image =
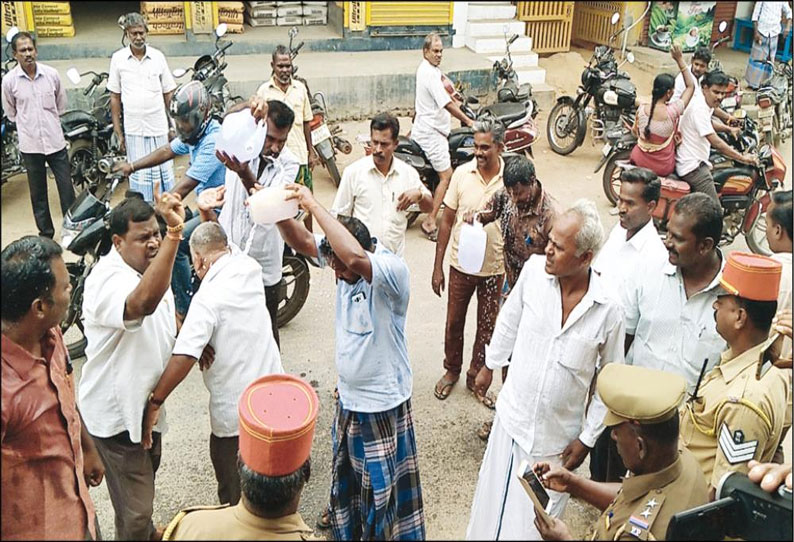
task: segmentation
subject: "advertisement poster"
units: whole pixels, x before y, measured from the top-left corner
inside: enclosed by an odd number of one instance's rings
[[[678,2],[676,25],[672,39],[675,44],[679,45],[684,52],[692,52],[698,45],[706,46],[710,44],[716,2]]]
[[[709,46],[716,2],[663,2],[653,1],[650,15],[650,22],[648,32],[648,45],[661,50],[668,51],[672,43],[678,44],[684,52],[692,52],[699,45]]]
[[[648,32],[648,45],[661,50],[668,51],[672,42],[672,35],[676,27],[677,3],[668,1],[665,2],[653,1],[650,15],[650,22]]]

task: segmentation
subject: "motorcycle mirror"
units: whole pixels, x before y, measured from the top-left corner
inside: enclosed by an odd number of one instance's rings
[[[611,18],[611,24],[614,25],[618,22],[620,18],[620,14],[618,12],[614,12]]]
[[[628,52],[626,57],[627,61],[631,64],[633,64],[635,60],[635,56],[634,56],[633,52]]]
[[[187,70],[182,68],[176,68],[178,69],[174,69],[172,73],[174,77],[179,78],[183,77],[187,72]]]
[[[728,23],[724,20],[719,23],[718,28],[719,33],[723,33],[726,29],[728,25]]]
[[[294,38],[298,34],[298,30],[297,27],[293,26],[294,27],[291,27],[288,33],[288,34],[290,38]]]
[[[509,29],[509,25],[505,24],[502,27],[503,34],[505,35],[508,33]]]
[[[216,28],[215,30],[215,34],[217,38],[219,38],[223,36],[227,32],[228,28],[227,24],[225,23],[220,23]]]
[[[75,85],[79,84],[81,80],[81,76],[76,68],[72,67],[67,70],[66,74],[71,83]]]
[[[14,26],[13,26],[8,29],[8,30],[6,34],[6,40],[9,44],[13,39],[15,35],[16,36],[19,32],[20,31],[18,27]]]

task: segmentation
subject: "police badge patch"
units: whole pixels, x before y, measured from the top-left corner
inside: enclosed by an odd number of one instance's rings
[[[746,442],[744,434],[741,430],[731,431],[727,424],[723,423],[721,427],[718,444],[720,450],[731,465],[746,462],[754,458],[756,450],[758,446],[758,440]]]

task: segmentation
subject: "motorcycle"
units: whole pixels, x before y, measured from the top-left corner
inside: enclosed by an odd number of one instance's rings
[[[492,76],[496,83],[496,93],[498,102],[517,102],[524,103],[531,99],[532,89],[530,83],[519,84],[517,74],[513,67],[513,62],[510,49],[510,45],[518,39],[519,35],[515,34],[508,39],[505,28],[504,32],[506,48],[505,56],[500,60],[494,62],[492,69]],[[535,102],[535,110],[537,106]]]
[[[320,92],[312,94],[305,79],[297,76],[298,68],[294,61],[305,42],[302,42],[293,48],[293,41],[298,32],[298,28],[293,26],[289,31],[289,52],[292,63],[292,73],[294,78],[302,82],[305,86],[309,95],[313,116],[310,125],[312,144],[336,186],[338,186],[341,178],[335,159],[337,151],[346,154],[352,153],[352,146],[350,142],[340,136],[343,132],[341,126],[325,122],[328,110],[324,94]]]
[[[79,189],[86,188],[96,190],[105,176],[98,166],[100,158],[109,152],[118,150],[119,144],[114,133],[110,103],[111,92],[105,88],[95,96],[97,88],[108,80],[108,73],[88,71],[80,74],[76,68],[68,68],[67,77],[74,85],[78,85],[84,76],[91,75],[91,83],[83,90],[83,96],[94,97],[90,112],[76,109],[67,111],[61,115],[61,125],[67,144],[68,157],[71,167],[71,176],[74,186]]]
[[[111,210],[109,201],[123,178],[122,173],[112,173],[113,166],[125,160],[124,156],[111,153],[97,160],[97,170],[103,174],[109,182],[107,188],[100,197],[87,186],[77,197],[64,216],[60,242],[62,247],[80,257],[77,261],[66,263],[72,288],[69,306],[65,317],[59,325],[66,341],[70,358],[75,359],[83,356],[87,342],[82,319],[82,308],[85,280],[101,257],[108,253],[112,245],[110,233],[106,225],[105,220]]]
[[[624,125],[633,125],[636,111],[636,88],[626,73],[619,70],[625,62],[634,63],[634,53],[628,52],[626,59],[618,65],[611,46],[599,45],[595,49],[591,58],[581,76],[581,84],[577,90],[578,96],[574,99],[568,95],[560,97],[550,113],[547,123],[547,135],[552,151],[562,155],[570,154],[584,142],[588,120],[591,121],[592,138],[596,141],[613,141],[621,132]],[[622,28],[610,37],[609,44],[618,37],[626,28]],[[612,18],[612,24],[616,24],[620,14],[615,13]],[[595,108],[589,107],[591,100],[595,100]]]
[[[787,168],[784,159],[775,147],[764,144],[758,151],[758,165],[749,165],[736,162],[714,152],[710,158],[714,166],[712,174],[723,211],[723,232],[720,244],[730,244],[739,234],[743,234],[750,250],[756,254],[771,255],[766,236],[765,214],[770,201],[770,193],[783,184]],[[676,202],[691,191],[689,184],[672,175],[661,179],[661,196],[653,215],[659,233],[663,235]],[[745,127],[740,137],[734,140],[733,136],[719,134],[742,152],[752,152],[758,148],[757,127],[752,120],[744,118]],[[605,173],[604,186],[610,201],[617,196],[609,194],[618,188],[614,185],[619,182],[620,171],[635,167],[626,160],[616,160],[611,177],[612,181],[608,187],[606,174],[613,166],[608,167]]]
[[[245,100],[239,96],[232,96],[228,81],[224,74],[227,64],[225,60],[225,52],[233,45],[232,41],[221,45],[220,38],[224,36],[227,30],[227,23],[220,23],[215,30],[215,52],[211,55],[204,55],[197,59],[192,68],[178,68],[172,71],[175,78],[180,78],[192,71],[191,79],[201,82],[209,94],[211,102],[211,115],[220,121],[226,110],[232,106]]]
[[[0,126],[0,135],[2,142],[2,171],[0,183],[4,183],[8,178],[26,171],[19,149],[18,135],[15,123],[9,120],[3,110]],[[11,27],[6,34],[6,60],[2,66],[2,78],[16,66],[16,60],[11,56],[10,49],[10,44],[13,38],[20,30],[16,27]]]
[[[776,64],[768,59],[767,63],[773,68],[769,78],[756,93],[756,103],[758,107],[758,119],[766,144],[779,146],[791,136],[792,130],[792,67],[791,62]]]
[[[739,79],[728,74],[729,83],[726,89],[726,94],[720,105],[720,109],[732,115],[741,105],[743,92],[741,91]],[[712,59],[709,64],[709,71],[718,70],[723,71],[721,62],[714,56],[714,50],[722,44],[730,40],[730,36],[726,36],[717,40],[711,44],[710,49],[712,55]],[[727,28],[727,21],[721,21],[718,26],[718,31],[721,35]]]

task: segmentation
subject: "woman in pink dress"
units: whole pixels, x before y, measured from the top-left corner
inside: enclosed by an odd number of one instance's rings
[[[686,87],[679,101],[669,103],[674,91],[675,79],[671,74],[660,74],[654,80],[651,103],[642,105],[638,108],[635,120],[634,131],[639,140],[631,152],[630,159],[632,164],[652,170],[659,176],[668,176],[674,172],[675,166],[676,137],[678,122],[695,91],[695,84],[693,76],[684,63],[680,47],[673,45],[670,52],[684,76]]]

